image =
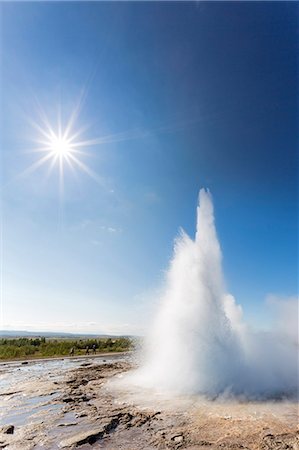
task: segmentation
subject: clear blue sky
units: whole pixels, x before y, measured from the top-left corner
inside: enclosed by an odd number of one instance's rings
[[[270,294],[284,298],[297,294],[297,230],[297,98],[297,2],[169,3],[32,2],[28,3],[1,3],[1,125],[3,252],[3,328],[128,333],[141,333],[148,322],[172,252],[173,241],[181,225],[193,237],[195,230],[195,211],[199,187],[208,187],[213,194],[216,211],[216,223],[224,255],[224,268],[228,289],[243,307],[247,318],[260,324],[267,323],[266,297]],[[54,125],[59,103],[64,122],[76,105],[83,89],[85,96],[74,130],[89,124],[83,138],[92,139],[113,135],[111,141],[86,147],[80,158],[100,178],[99,183],[83,171],[65,169],[63,198],[59,193],[58,166],[47,176],[49,163],[18,177],[41,156],[31,151],[38,133],[29,121],[39,122],[38,102]]]

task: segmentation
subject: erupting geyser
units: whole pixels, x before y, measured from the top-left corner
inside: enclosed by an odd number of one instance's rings
[[[174,255],[167,274],[166,286],[159,311],[144,348],[144,361],[139,369],[129,377],[130,381],[141,386],[165,391],[181,393],[199,393],[215,397],[221,394],[234,395],[245,395],[251,397],[268,397],[295,394],[297,386],[298,364],[298,343],[291,339],[289,335],[277,332],[254,332],[243,322],[241,307],[236,304],[234,298],[226,293],[221,264],[222,255],[215,228],[212,198],[209,192],[201,188],[197,213],[197,229],[194,241],[182,231],[175,243]]]

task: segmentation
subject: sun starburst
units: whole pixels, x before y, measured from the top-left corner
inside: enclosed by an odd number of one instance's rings
[[[55,166],[59,168],[59,178],[60,190],[63,191],[64,177],[64,173],[66,164],[75,174],[76,169],[80,169],[91,177],[96,181],[101,183],[101,178],[89,167],[82,161],[84,155],[87,155],[86,148],[99,143],[99,139],[82,139],[82,135],[86,130],[86,128],[79,129],[75,129],[75,124],[78,113],[77,107],[71,115],[65,127],[63,127],[60,113],[58,114],[57,127],[53,126],[44,112],[40,108],[40,122],[29,120],[31,124],[35,129],[38,135],[34,140],[35,145],[32,151],[44,154],[28,168],[24,173],[33,172],[43,165],[49,164],[48,176],[51,173]]]

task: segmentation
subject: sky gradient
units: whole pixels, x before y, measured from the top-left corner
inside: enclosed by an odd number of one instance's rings
[[[2,328],[115,333],[143,333],[154,310],[172,252],[173,241],[181,227],[194,237],[197,197],[200,187],[209,187],[214,199],[217,229],[223,252],[223,264],[228,289],[242,306],[247,320],[260,326],[268,324],[267,298],[287,299],[297,295],[298,243],[297,79],[297,30],[298,6],[295,2],[165,3],[28,2],[22,3],[1,3],[1,187],[3,243]],[[41,156],[34,150],[38,133],[31,122],[41,123],[41,108],[54,128],[60,115],[64,124],[78,103],[81,107],[73,130],[88,126],[83,135],[85,140],[106,138],[83,149],[87,154],[79,157],[92,171],[92,177],[82,170],[65,169],[63,194],[59,188],[58,166],[54,166],[49,176],[49,163],[32,171],[25,171]]]

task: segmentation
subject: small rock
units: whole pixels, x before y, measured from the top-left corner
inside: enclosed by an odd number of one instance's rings
[[[29,364],[28,363],[28,361],[24,361],[20,364],[25,365]]]
[[[180,433],[178,433],[176,434],[171,437],[171,441],[172,441],[177,445],[182,444],[184,440],[184,436]]]
[[[88,414],[85,412],[81,412],[83,413],[79,413],[74,416],[77,418],[87,417]]]
[[[73,401],[75,401],[74,398],[70,397],[67,397],[61,400],[65,403],[75,402]]]
[[[3,427],[2,427],[1,431],[5,434],[13,434],[14,432],[14,427],[15,429],[14,425],[8,425]]]

